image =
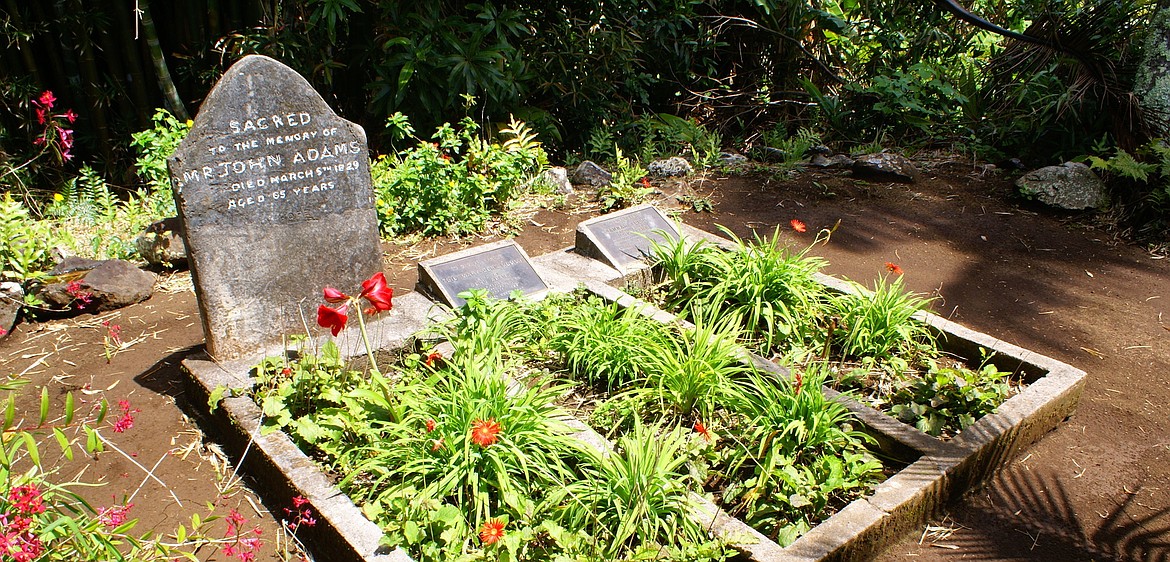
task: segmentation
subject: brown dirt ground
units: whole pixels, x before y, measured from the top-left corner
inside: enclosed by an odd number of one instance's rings
[[[839,224],[828,243],[810,250],[829,259],[828,273],[868,283],[885,271],[885,261],[899,264],[911,289],[937,296],[935,311],[970,327],[1085,369],[1090,375],[1078,413],[1018,457],[990,486],[966,496],[930,527],[890,548],[880,560],[1149,560],[1170,558],[1170,390],[1164,381],[1170,366],[1170,259],[1115,239],[1109,232],[1068,217],[1018,204],[1009,198],[1010,181],[963,162],[924,161],[925,178],[912,185],[861,182],[840,173],[807,172],[792,180],[764,175],[704,178],[685,185],[663,185],[665,205],[681,192],[713,202],[713,213],[684,213],[683,221],[707,230],[723,224],[742,237],[776,228],[796,246],[812,244],[815,231]],[[133,429],[121,434],[105,433],[126,455],[111,451],[62,463],[59,475],[107,484],[84,492],[96,506],[106,506],[132,496],[141,530],[171,533],[195,513],[224,515],[234,507],[264,531],[263,560],[287,559],[287,540],[278,537],[284,505],[265,505],[231,475],[232,468],[185,414],[206,406],[187,401],[178,364],[185,353],[203,342],[188,274],[163,275],[160,290],[147,302],[110,313],[22,325],[0,344],[0,370],[32,379],[32,389],[46,384],[58,402],[67,390],[87,400],[128,398],[138,412]],[[561,209],[533,209],[512,227],[520,244],[533,256],[571,245],[576,223],[597,213],[596,208],[572,199]],[[416,261],[494,238],[387,244],[386,272],[399,295],[414,285]],[[102,320],[121,326],[125,346],[106,362]],[[807,222],[810,231],[800,235],[787,227],[793,218]],[[211,523],[208,533],[222,537],[224,523]],[[213,561],[217,554],[206,548],[199,558]]]

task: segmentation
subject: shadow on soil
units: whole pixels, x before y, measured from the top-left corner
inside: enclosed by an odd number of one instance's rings
[[[1072,499],[1057,477],[1045,469],[1002,472],[980,500],[966,502],[953,513],[960,526],[972,523],[982,529],[1000,529],[999,537],[1018,536],[1016,541],[990,541],[984,536],[963,532],[936,542],[935,546],[953,549],[966,560],[1047,560],[1056,561],[1123,560],[1170,561],[1170,510],[1137,508],[1140,486],[1106,513],[1077,513]],[[1086,517],[1100,519],[1099,523],[1084,521]],[[1096,531],[1084,532],[1086,527],[1095,527]]]

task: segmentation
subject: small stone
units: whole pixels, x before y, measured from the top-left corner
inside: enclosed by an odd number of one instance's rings
[[[549,168],[536,177],[535,182],[551,186],[556,193],[568,195],[574,192],[572,185],[568,178],[568,173],[566,168],[557,166]]]
[[[20,312],[23,306],[23,301],[25,292],[20,284],[16,282],[9,281],[0,283],[0,339],[5,338],[12,333],[19,319]]]
[[[573,184],[582,185],[587,185],[596,188],[604,187],[610,185],[613,175],[592,161],[584,161],[577,167],[569,178]]]
[[[169,217],[151,224],[134,241],[139,254],[143,259],[152,265],[169,268],[184,266],[187,260],[186,248],[180,232],[181,226],[177,217]]]
[[[653,161],[646,167],[649,173],[657,177],[683,177],[693,173],[693,168],[689,162],[683,158],[677,156],[669,158]]]
[[[1029,172],[1017,180],[1016,185],[1025,197],[1033,198],[1049,206],[1067,210],[1083,210],[1101,207],[1109,201],[1104,182],[1085,164],[1077,162],[1067,162],[1058,166],[1049,166]]]
[[[815,154],[810,161],[810,166],[828,169],[850,168],[854,165],[854,160],[848,156],[843,154],[839,154],[830,156],[826,156],[821,154]]]
[[[721,152],[719,157],[721,165],[726,166],[733,166],[742,164],[748,162],[748,158],[740,154],[725,152]]]
[[[853,164],[852,168],[855,175],[891,180],[908,183],[912,183],[920,177],[920,173],[908,159],[896,154],[882,152],[858,156]]]

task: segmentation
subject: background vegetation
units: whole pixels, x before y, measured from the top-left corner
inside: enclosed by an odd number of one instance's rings
[[[1133,77],[1154,5],[1150,0],[974,0],[966,7],[1003,27],[1061,45],[1059,50],[1003,39],[958,20],[935,2],[742,0],[506,2],[346,0],[194,0],[159,2],[121,0],[29,2],[5,1],[0,30],[6,43],[0,67],[0,181],[9,190],[19,187],[53,193],[84,161],[116,188],[129,192],[155,178],[135,176],[128,136],[148,127],[155,107],[166,107],[181,123],[194,113],[212,84],[231,63],[249,52],[270,55],[303,73],[341,114],[366,126],[375,153],[394,153],[395,129],[384,126],[391,115],[403,113],[426,139],[437,127],[469,116],[489,134],[513,116],[531,126],[554,157],[620,147],[639,157],[648,141],[669,143],[686,134],[675,123],[662,134],[663,119],[675,118],[703,129],[708,150],[711,139],[742,149],[780,141],[804,128],[839,150],[855,145],[941,146],[991,160],[1017,157],[1033,167],[1081,156],[1156,153],[1148,142],[1162,133],[1160,117],[1147,115],[1134,103]],[[77,113],[75,159],[44,159],[15,173],[6,173],[38,150],[33,98],[49,89]],[[1161,173],[1140,181],[1118,182],[1118,196],[1153,233],[1164,231],[1168,193]]]

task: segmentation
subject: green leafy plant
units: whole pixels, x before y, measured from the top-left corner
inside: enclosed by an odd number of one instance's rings
[[[512,198],[519,194],[528,181],[547,165],[547,158],[532,132],[524,123],[514,120],[501,133],[507,138],[503,144],[490,143],[478,137],[478,125],[468,118],[460,122],[458,129],[446,124],[438,129],[433,138],[436,142],[419,142],[417,146],[392,157],[380,157],[374,160],[371,169],[381,232],[388,236],[414,232],[424,235],[467,234],[479,232],[493,215],[501,213]],[[400,135],[409,135],[411,130],[404,118],[396,115],[388,122]]]
[[[1011,393],[1010,373],[1001,371],[988,361],[980,369],[969,369],[961,366],[943,367],[931,361],[926,373],[905,375],[895,382],[895,389],[891,397],[891,413],[903,421],[914,425],[920,430],[931,435],[953,435],[974,424],[977,419],[994,411]]]
[[[6,193],[0,203],[0,264],[3,278],[22,282],[39,276],[52,262],[51,251],[53,240],[47,224],[33,219],[25,206]]]
[[[829,343],[839,348],[841,357],[853,359],[860,358],[887,359],[896,354],[911,359],[924,352],[929,353],[934,349],[933,336],[924,323],[913,317],[933,300],[905,291],[901,276],[897,276],[893,281],[887,281],[884,277],[876,279],[873,292],[854,284],[855,291],[837,296],[830,300],[833,317],[828,337]]]
[[[628,207],[638,203],[653,191],[646,178],[647,172],[637,161],[625,157],[621,149],[615,146],[615,160],[617,168],[609,184],[598,189],[597,196],[603,211],[608,211]]]
[[[837,509],[869,490],[879,480],[881,465],[864,447],[872,441],[863,433],[851,428],[853,417],[844,405],[826,398],[822,390],[826,369],[815,365],[806,372],[795,372],[791,379],[755,373],[745,383],[746,390],[733,407],[746,418],[741,430],[714,468],[720,474],[716,480],[726,479],[723,502],[731,513],[737,514],[782,545],[789,544]]]
[[[778,124],[771,130],[764,133],[762,139],[765,146],[779,150],[782,154],[781,165],[789,167],[793,166],[804,157],[808,150],[822,143],[820,136],[812,129],[801,127],[793,135],[788,135],[782,124]]]

